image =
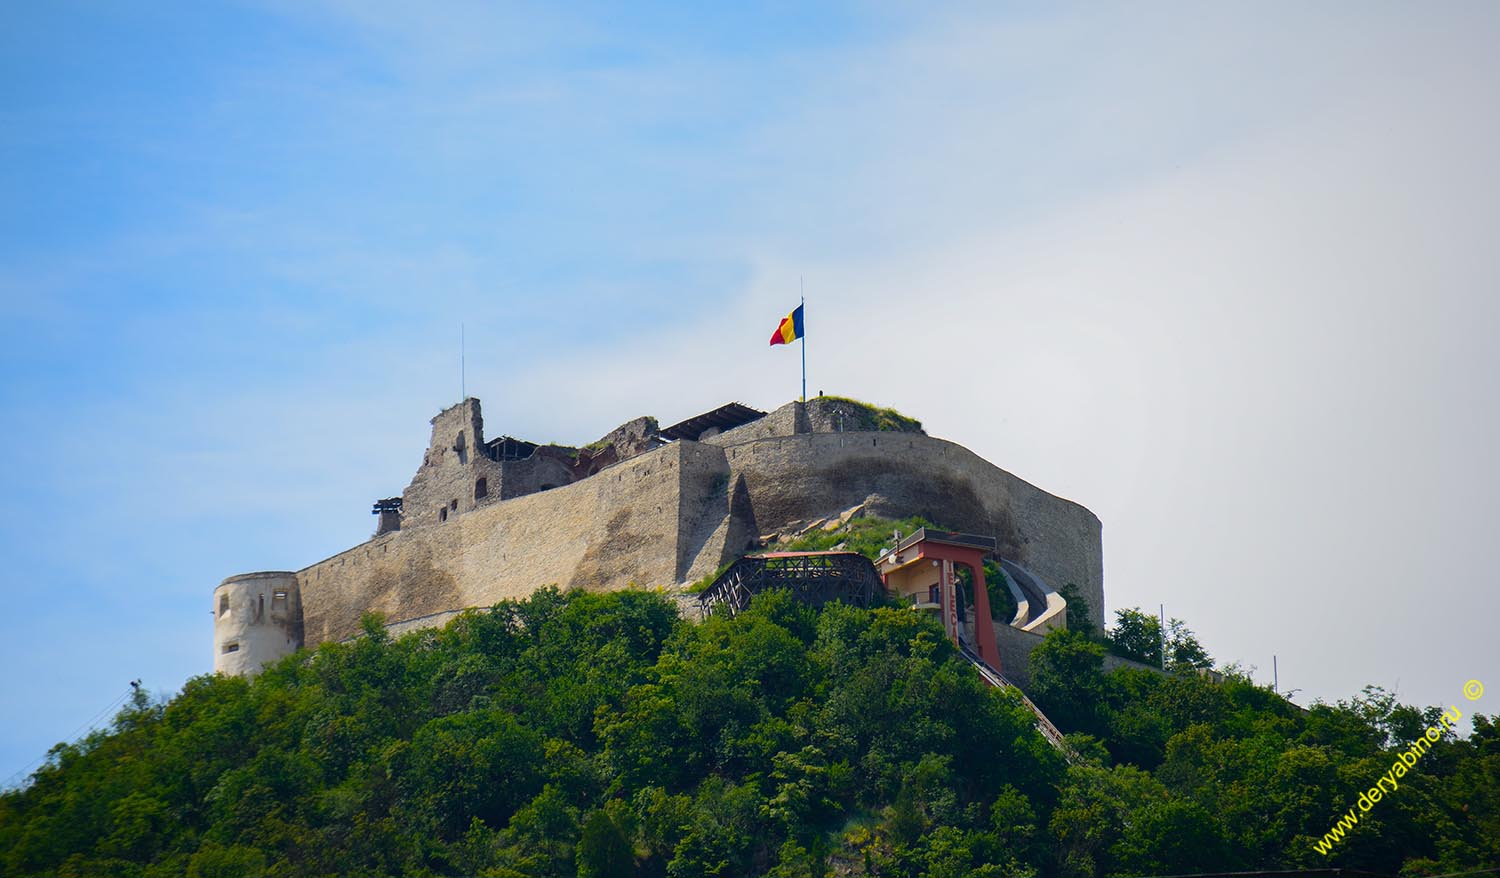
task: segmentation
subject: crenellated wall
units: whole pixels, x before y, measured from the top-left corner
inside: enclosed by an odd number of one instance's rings
[[[472,497],[476,472],[504,480],[512,463],[472,457],[483,430],[476,400],[468,400],[435,417],[432,444],[406,495],[402,527],[296,572],[305,644],[354,637],[364,612],[382,612],[389,623],[439,624],[456,610],[524,597],[545,584],[606,590],[636,585],[673,587],[703,577],[753,546],[759,534],[778,532],[864,503],[870,513],[895,518],[918,514],[944,526],[997,537],[1002,553],[1054,584],[1076,583],[1087,598],[1097,625],[1103,622],[1102,564],[1099,520],[1085,508],[1042,491],[950,442],[915,432],[808,432],[812,421],[800,403],[790,404],[750,424],[700,441],[679,441],[642,451],[578,481],[506,499]]]

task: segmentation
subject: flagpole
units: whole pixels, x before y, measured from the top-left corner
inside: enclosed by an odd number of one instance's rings
[[[806,400],[806,337],[805,314],[805,290],[801,276],[799,276],[799,306],[803,311],[803,326],[801,360],[802,358],[802,392],[801,397],[804,404]]]

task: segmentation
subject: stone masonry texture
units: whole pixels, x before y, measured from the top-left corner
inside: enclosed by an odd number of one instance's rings
[[[895,518],[920,515],[945,527],[997,537],[1000,555],[1018,562],[1057,588],[1073,582],[1088,600],[1094,623],[1103,626],[1101,523],[1087,508],[1044,492],[956,444],[919,432],[835,431],[852,419],[814,401],[786,405],[750,424],[697,441],[663,442],[652,419],[638,419],[606,435],[609,464],[586,467],[588,451],[542,447],[524,461],[495,460],[486,455],[479,399],[468,399],[434,417],[431,443],[404,497],[401,527],[296,572],[305,646],[356,636],[364,612],[380,612],[390,625],[440,624],[456,611],[526,596],[546,584],[608,591],[633,586],[674,588],[707,575],[755,546],[757,534],[779,532],[864,504],[870,514]]]

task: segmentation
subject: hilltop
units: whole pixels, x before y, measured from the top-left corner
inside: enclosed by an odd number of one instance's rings
[[[1316,854],[1310,843],[1430,717],[1373,690],[1349,702],[1302,710],[1233,673],[1221,685],[1199,675],[1102,669],[1103,647],[1079,632],[1054,632],[1032,657],[1035,695],[1064,728],[1081,759],[1072,767],[1042,739],[1014,694],[984,687],[930,618],[899,608],[811,610],[771,591],[737,617],[687,623],[660,594],[635,590],[600,593],[548,589],[394,639],[375,616],[357,640],[286,658],[255,678],[197,677],[169,702],[137,701],[106,731],[58,748],[26,789],[0,796],[0,864],[12,875],[229,876],[501,876],[1122,875],[1332,865],[1414,875],[1496,864],[1500,851],[1500,727],[1479,716],[1468,740],[1443,740],[1331,857]]]

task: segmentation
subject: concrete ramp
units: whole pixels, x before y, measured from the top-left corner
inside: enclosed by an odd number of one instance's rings
[[[1000,563],[1018,607],[1016,616],[1009,624],[1022,630],[1040,634],[1056,629],[1066,627],[1066,600],[1039,577],[1013,561],[1002,559]]]

